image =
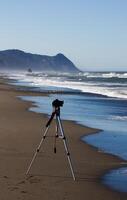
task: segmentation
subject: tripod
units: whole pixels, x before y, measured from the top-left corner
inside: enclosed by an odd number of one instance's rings
[[[74,181],[76,180],[74,172],[71,158],[68,148],[67,141],[65,136],[64,131],[60,117],[60,107],[63,106],[63,101],[60,101],[57,99],[52,102],[52,103],[54,110],[52,113],[50,118],[46,125],[46,129],[37,148],[31,161],[26,173],[26,175],[28,174],[37,155],[40,150],[41,146],[43,142],[46,138],[51,123],[55,116],[56,118],[56,129],[55,140],[54,149],[54,153],[56,153],[56,138],[59,138],[63,140],[63,142],[64,146],[68,161],[72,176]]]

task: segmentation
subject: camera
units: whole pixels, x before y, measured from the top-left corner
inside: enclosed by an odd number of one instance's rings
[[[56,108],[61,107],[63,106],[64,102],[65,101],[61,101],[57,99],[52,102],[52,106]]]

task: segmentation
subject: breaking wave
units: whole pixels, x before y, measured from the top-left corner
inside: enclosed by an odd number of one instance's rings
[[[126,77],[127,79],[127,73],[119,73],[115,72],[105,73],[96,72],[96,73],[91,72],[87,72],[85,73],[79,74],[75,76],[74,75],[66,74],[62,74],[50,75],[42,73],[34,73],[30,74],[22,73],[16,73],[12,75],[11,74],[7,75],[12,79],[15,79],[22,83],[30,85],[33,87],[52,86],[59,88],[71,89],[80,91],[84,93],[90,93],[102,95],[115,98],[120,98],[127,99],[127,82]],[[103,81],[105,77],[106,81]],[[118,80],[115,79],[117,78]]]

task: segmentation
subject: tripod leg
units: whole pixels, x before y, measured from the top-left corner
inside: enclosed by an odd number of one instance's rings
[[[59,125],[57,119],[56,122],[56,130],[55,134],[54,147],[54,153],[56,153],[56,139],[58,138],[59,130]]]
[[[66,139],[63,128],[61,121],[59,116],[58,116],[55,118],[59,121],[58,122],[60,129],[63,140],[64,146],[67,156],[68,160],[72,175],[74,182],[76,180],[73,168],[71,157],[68,149],[68,145],[67,144]]]
[[[38,152],[39,152],[39,151],[41,147],[42,143],[46,137],[47,131],[48,133],[49,126],[48,126],[45,131],[43,136],[36,150],[32,159],[28,168],[26,172],[26,176],[28,174],[36,157]]]

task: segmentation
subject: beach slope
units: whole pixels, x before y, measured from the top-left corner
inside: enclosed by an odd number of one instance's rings
[[[84,143],[80,140],[81,136],[95,133],[97,130],[75,124],[74,122],[67,121],[63,121],[65,133],[68,140],[69,147],[73,160],[75,173],[77,180],[74,182],[71,175],[63,145],[61,140],[57,142],[57,153],[54,155],[53,149],[54,141],[54,137],[48,137],[43,144],[41,151],[38,155],[28,176],[25,175],[27,168],[35,150],[42,136],[42,134],[45,129],[45,125],[48,119],[46,115],[29,112],[28,109],[31,105],[31,103],[21,101],[17,96],[30,94],[26,92],[18,91],[13,87],[6,84],[1,79],[0,86],[0,158],[1,162],[0,169],[0,200],[16,200],[20,199],[25,200],[42,200],[40,199],[49,200],[102,200],[121,200],[127,199],[127,195],[126,194],[113,191],[101,184],[100,177],[108,170],[120,166],[121,160],[116,157],[100,152],[96,149]],[[55,126],[54,122],[49,132],[49,136],[55,135]],[[33,93],[30,95],[38,95]]]

